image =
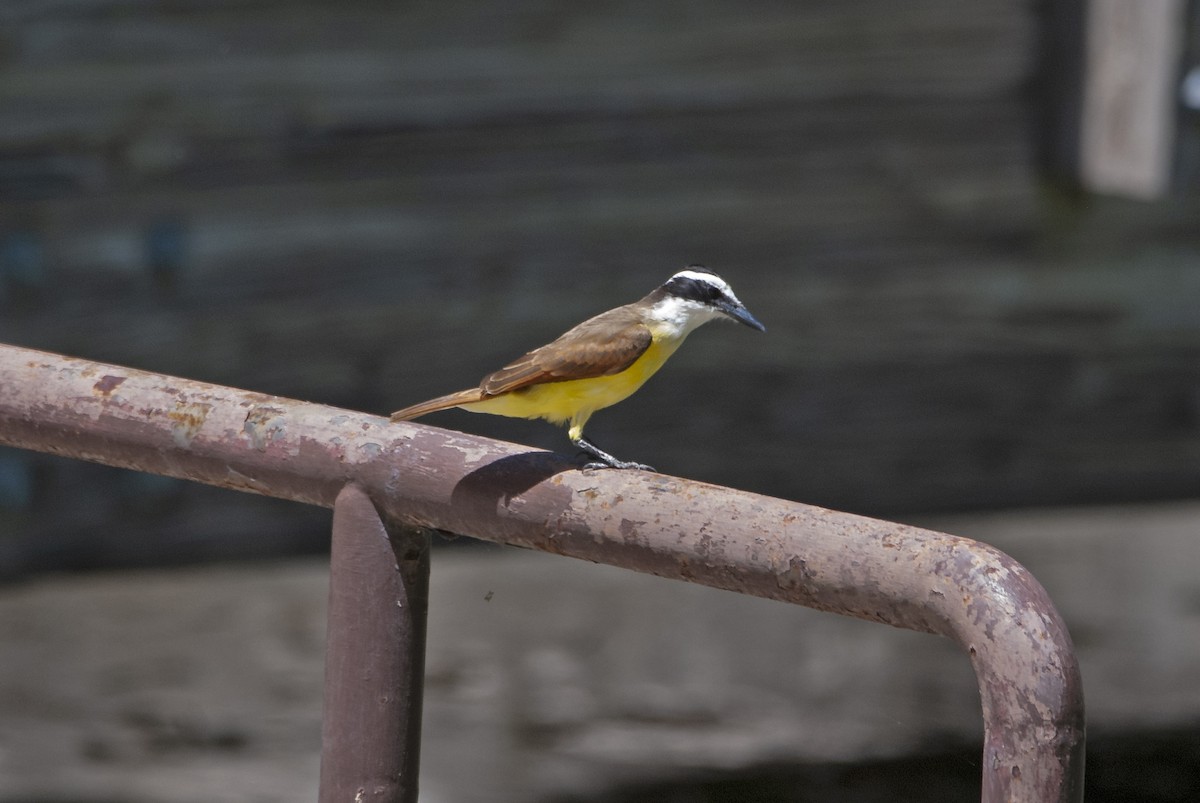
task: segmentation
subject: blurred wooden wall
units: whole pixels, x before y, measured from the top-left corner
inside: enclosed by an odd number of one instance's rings
[[[1050,4],[983,0],[605,3],[246,0],[18,0],[0,5],[0,340],[381,413],[476,381],[485,372],[591,314],[641,296],[683,264],[702,261],[726,276],[769,331],[705,328],[639,396],[595,418],[588,432],[609,450],[670,472],[870,514],[1196,495],[1200,482],[1200,208],[1195,199],[1145,203],[1082,197],[1043,183],[1034,168],[1046,63],[1040,18]],[[0,569],[64,559],[44,545],[84,534],[93,547],[83,564],[134,559],[158,548],[187,557],[227,554],[214,542],[319,544],[324,515],[12,453],[0,458]],[[429,422],[563,450],[566,437],[547,425],[449,413]]]

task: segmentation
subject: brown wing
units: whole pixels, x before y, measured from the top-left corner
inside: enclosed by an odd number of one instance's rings
[[[619,307],[594,317],[576,326],[552,342],[528,353],[483,379],[480,388],[488,395],[502,394],[535,384],[586,378],[615,374],[627,368],[645,352],[652,340],[651,333],[640,321],[640,317],[628,307]]]

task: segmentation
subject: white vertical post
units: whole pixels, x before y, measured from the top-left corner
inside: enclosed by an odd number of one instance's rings
[[[1175,131],[1180,62],[1185,26],[1185,0],[1089,0],[1087,5],[1086,62],[1082,118],[1080,167],[1082,182],[1088,189],[1149,199],[1163,195],[1169,188]]]

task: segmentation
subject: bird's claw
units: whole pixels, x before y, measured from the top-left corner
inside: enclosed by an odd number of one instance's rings
[[[589,471],[601,469],[633,469],[657,473],[657,470],[651,466],[633,461],[615,461],[611,463],[600,461],[589,461],[581,468],[585,471]]]

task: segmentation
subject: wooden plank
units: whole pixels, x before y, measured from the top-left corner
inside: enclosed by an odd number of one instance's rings
[[[1081,138],[1081,177],[1085,188],[1143,198],[1161,197],[1170,185],[1178,72],[1185,12],[1184,0],[1090,0],[1087,16],[1086,70]]]
[[[64,8],[50,8],[4,27],[6,61],[0,88],[0,145],[113,149],[163,130],[187,135],[184,139],[275,137],[305,126],[444,125],[519,115],[612,114],[811,99],[826,100],[865,89],[873,96],[896,98],[964,97],[1011,88],[1019,78],[1031,29],[1025,17],[1000,0],[977,3],[973,15],[946,13],[956,5],[946,0],[922,0],[888,8],[886,24],[878,20],[879,1],[762,5],[749,15],[742,4],[709,0],[687,15],[664,14],[636,3],[601,13],[524,0],[497,6],[460,1],[441,4],[435,15],[392,3],[265,2],[243,10],[232,3],[147,5],[133,13],[125,4],[88,1]]]

